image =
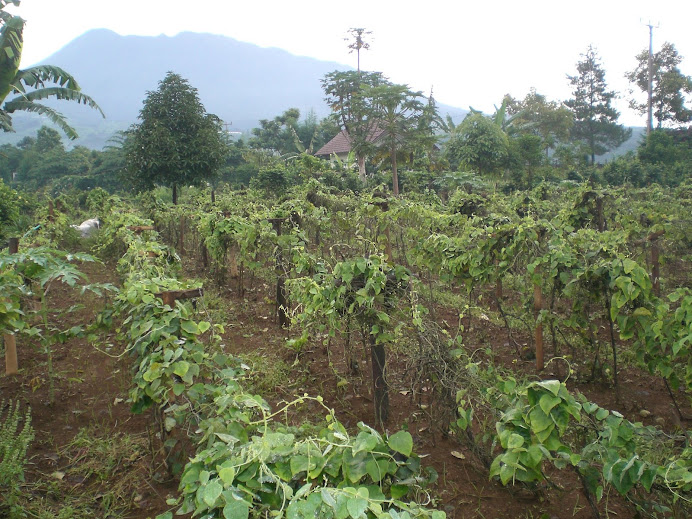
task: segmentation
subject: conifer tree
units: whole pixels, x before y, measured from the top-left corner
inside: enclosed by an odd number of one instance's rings
[[[574,124],[571,131],[572,138],[576,141],[585,143],[590,153],[591,163],[595,163],[595,157],[621,145],[631,134],[631,130],[626,129],[617,123],[620,113],[612,106],[612,101],[617,98],[617,93],[608,89],[605,79],[605,72],[601,65],[599,56],[593,47],[589,46],[587,52],[581,55],[584,60],[577,62],[577,74],[573,76],[567,76],[573,89],[573,98],[564,103],[574,114]]]

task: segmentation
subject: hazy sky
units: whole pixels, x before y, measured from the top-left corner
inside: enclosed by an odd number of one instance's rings
[[[349,54],[344,38],[351,27],[364,27],[371,31],[371,48],[360,55],[363,70],[381,71],[394,82],[404,83],[428,95],[432,86],[437,102],[492,112],[505,93],[522,99],[532,87],[552,100],[566,100],[572,95],[566,74],[575,74],[577,62],[591,43],[600,54],[609,86],[625,97],[616,104],[626,125],[645,126],[645,118],[628,110],[629,84],[622,75],[636,66],[634,55],[648,47],[648,21],[659,27],[654,29],[654,52],[666,41],[672,42],[684,58],[681,72],[692,76],[692,0],[621,1],[617,0],[539,1],[387,0],[348,0],[341,2],[326,0],[199,0],[195,2],[175,0],[140,0],[133,2],[94,0],[22,0],[20,8],[10,10],[26,19],[23,68],[45,58],[91,28],[108,28],[122,35],[173,35],[185,31],[221,34],[265,47],[280,47],[292,53],[356,66],[356,54]]]

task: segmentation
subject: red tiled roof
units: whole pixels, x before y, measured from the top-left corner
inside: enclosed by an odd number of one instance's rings
[[[339,154],[351,152],[351,141],[348,133],[344,130],[343,130],[338,134],[315,153],[316,156],[325,156],[329,157],[333,154]],[[367,141],[372,143],[377,141],[385,131],[376,126],[370,131]]]

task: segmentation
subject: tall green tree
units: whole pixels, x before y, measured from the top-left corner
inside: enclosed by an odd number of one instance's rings
[[[369,100],[368,105],[370,109],[368,118],[377,122],[378,129],[382,130],[381,143],[390,155],[393,181],[393,192],[396,197],[399,193],[399,188],[397,164],[397,154],[401,151],[410,151],[415,147],[420,134],[425,128],[419,128],[419,122],[425,113],[425,106],[420,100],[422,93],[411,91],[407,85],[387,84],[378,86],[365,88],[362,95]]]
[[[56,125],[71,139],[78,138],[77,132],[67,122],[64,116],[53,108],[38,102],[50,98],[80,103],[97,110],[105,117],[101,109],[92,98],[82,92],[80,87],[74,77],[61,68],[49,65],[36,66],[21,70],[20,66],[23,43],[23,30],[25,22],[21,17],[13,15],[5,11],[5,7],[9,4],[19,5],[20,0],[0,0],[0,128],[6,132],[14,132],[11,114],[17,111],[27,111],[45,116]]]
[[[41,126],[37,132],[36,140],[33,146],[34,150],[39,153],[44,153],[51,150],[58,149],[64,152],[64,147],[59,132],[46,126]]]
[[[361,180],[365,180],[365,157],[373,151],[372,136],[379,124],[377,118],[372,117],[373,113],[371,102],[372,98],[363,93],[368,89],[375,87],[392,84],[379,72],[345,71],[335,71],[325,75],[322,81],[322,86],[326,96],[325,100],[332,110],[339,122],[341,129],[347,133],[351,142],[351,148],[356,156]]]
[[[684,75],[679,68],[682,58],[673,44],[665,42],[660,51],[653,54],[652,86],[652,96],[653,116],[657,121],[657,128],[661,129],[666,122],[677,123],[685,123],[692,120],[692,111],[685,106],[685,94],[692,94],[692,77]],[[636,55],[637,65],[635,69],[625,74],[626,78],[644,93],[648,94],[648,49]],[[632,99],[629,106],[641,114],[646,114],[648,109],[648,96],[643,102]]]
[[[157,185],[173,187],[173,202],[177,204],[177,185],[198,185],[213,178],[218,172],[224,161],[228,149],[222,134],[221,121],[217,116],[206,112],[198,97],[197,90],[178,74],[169,71],[156,90],[148,92],[139,116],[140,122],[130,127],[125,145],[127,170],[126,176],[137,190],[149,189]]]
[[[544,152],[548,155],[551,150],[555,150],[560,143],[568,141],[573,123],[573,116],[571,111],[561,103],[554,101],[549,101],[544,95],[537,93],[533,87],[523,100],[519,101],[507,96],[506,114],[511,121],[511,130],[515,135],[526,134],[532,134],[541,137]]]
[[[508,156],[508,138],[502,130],[493,120],[479,112],[472,110],[456,128],[451,138],[447,143],[445,152],[450,164],[455,169],[464,164],[472,168],[480,175],[493,174],[503,166]]]
[[[263,119],[259,121],[260,127],[252,129],[252,137],[247,144],[252,148],[259,149],[271,150],[281,155],[298,152],[295,145],[294,133],[300,117],[300,111],[296,108],[289,108],[280,115],[270,119]]]
[[[605,72],[595,49],[590,45],[586,53],[581,55],[583,59],[577,63],[577,74],[573,76],[568,75],[569,82],[574,89],[572,93],[574,97],[564,103],[572,111],[574,118],[574,124],[571,131],[572,138],[576,141],[586,143],[590,152],[591,164],[595,164],[595,157],[621,145],[631,134],[631,130],[626,129],[617,123],[620,113],[612,106],[612,101],[617,98],[617,93],[608,89],[605,79]]]

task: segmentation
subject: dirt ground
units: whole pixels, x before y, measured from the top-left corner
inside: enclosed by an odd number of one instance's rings
[[[55,517],[121,517],[143,519],[170,509],[165,500],[177,495],[177,483],[165,469],[150,414],[132,415],[126,401],[131,379],[131,360],[112,331],[104,332],[96,344],[79,338],[54,346],[54,368],[57,375],[55,403],[48,402],[48,378],[45,354],[24,338],[18,340],[20,375],[9,377],[0,374],[0,399],[14,399],[30,407],[36,436],[29,453],[26,471],[28,498],[39,508],[52,511]],[[483,463],[446,432],[448,428],[426,404],[427,399],[412,398],[405,362],[396,352],[389,352],[390,416],[387,427],[392,433],[404,425],[414,436],[416,451],[424,456],[423,463],[435,468],[440,478],[428,492],[433,505],[447,512],[449,518],[501,518],[505,517],[562,519],[592,517],[592,513],[575,477],[570,474],[555,474],[555,488],[540,488],[535,492],[511,490],[489,479]],[[219,294],[230,306],[224,341],[230,351],[249,355],[258,370],[277,368],[265,363],[281,361],[283,367],[273,387],[266,387],[267,381],[257,380],[268,393],[264,395],[272,404],[299,394],[322,395],[346,425],[353,428],[360,421],[372,424],[374,416],[367,359],[362,345],[355,346],[361,367],[361,377],[348,377],[343,345],[310,344],[300,355],[284,346],[286,337],[294,333],[279,328],[272,299],[273,288],[257,280],[241,299],[234,288]],[[569,385],[603,407],[619,410],[628,418],[672,430],[690,425],[680,421],[663,381],[628,366],[620,371],[620,395],[607,386],[569,381]],[[469,351],[490,346],[497,362],[527,374],[534,373],[532,360],[518,360],[504,328],[479,320],[465,336],[465,346]],[[91,323],[105,302],[94,295],[81,296],[66,287],[57,286],[50,293],[51,308],[67,308],[78,301],[85,306],[64,318],[64,326]],[[82,269],[92,282],[118,282],[113,268],[102,264],[85,264]],[[617,517],[630,517],[632,513],[616,496],[606,496],[611,511],[619,512]],[[454,310],[439,308],[439,320],[454,329],[459,322]],[[553,363],[539,377],[545,379],[564,376]],[[70,507],[84,515],[59,515]],[[682,413],[692,417],[692,411],[686,407]],[[678,402],[688,401],[679,394]]]

